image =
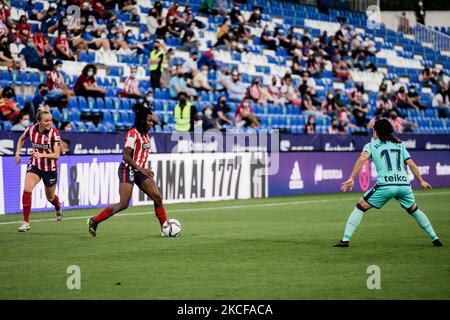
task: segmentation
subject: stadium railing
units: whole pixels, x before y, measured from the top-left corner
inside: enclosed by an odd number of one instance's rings
[[[403,32],[404,34],[413,36],[416,41],[437,51],[444,51],[450,53],[450,36],[436,30],[431,26],[427,26],[416,22],[403,16],[397,16],[398,26],[398,31]]]

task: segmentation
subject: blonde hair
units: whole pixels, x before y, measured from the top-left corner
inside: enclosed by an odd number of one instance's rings
[[[37,121],[40,122],[42,118],[43,115],[46,114],[51,115],[50,111],[40,109],[39,111],[38,109],[38,112],[36,116]]]

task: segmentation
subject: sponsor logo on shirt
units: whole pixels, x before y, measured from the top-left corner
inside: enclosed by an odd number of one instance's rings
[[[405,176],[397,175],[399,174],[393,174],[395,175],[388,176],[384,176],[385,183],[386,182],[409,182],[408,178]]]

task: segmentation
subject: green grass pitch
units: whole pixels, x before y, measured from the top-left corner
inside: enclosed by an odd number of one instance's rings
[[[0,216],[0,299],[450,299],[450,189],[440,189],[430,192],[416,191],[418,205],[426,213],[444,244],[442,248],[433,247],[425,233],[408,214],[393,200],[381,210],[370,210],[353,236],[350,248],[333,248],[334,244],[342,235],[346,220],[360,194],[334,194],[190,204],[167,205],[168,216],[181,220],[184,232],[180,238],[164,238],[160,236],[159,226],[152,207],[138,207],[130,208],[100,225],[96,239],[88,235],[85,216],[95,215],[99,210],[66,211],[64,220],[59,223],[53,220],[53,213],[31,213],[31,231],[24,234],[16,232],[21,215]],[[81,270],[81,290],[69,290],[65,284],[69,276],[66,272],[68,265],[78,265]],[[381,269],[381,290],[368,290],[367,285],[367,267],[375,264]]]

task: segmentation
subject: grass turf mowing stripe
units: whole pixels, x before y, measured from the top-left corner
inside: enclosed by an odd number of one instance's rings
[[[257,204],[245,205],[240,205],[224,206],[219,209],[241,209],[257,207],[262,207],[281,206],[288,205],[286,206],[308,204],[322,203],[326,203],[340,201],[356,201],[358,197],[346,197],[348,198],[333,199],[313,200],[277,202]],[[185,212],[194,212],[204,211],[217,210],[217,207],[205,207],[203,208],[175,209],[171,210],[170,209],[170,213]],[[136,216],[148,214],[150,213],[147,211],[141,211],[137,212],[127,213],[122,213],[117,215],[118,217],[123,216]],[[419,193],[415,194],[415,196],[434,196],[441,195],[450,194],[450,192]],[[92,215],[88,216],[84,216],[68,217],[62,220],[72,220],[87,219],[92,217]],[[39,222],[53,222],[56,220],[54,218],[50,219],[44,219],[30,220],[34,223]],[[0,226],[3,225],[7,225],[16,224],[22,222],[22,220],[18,220],[16,221],[0,222]]]

